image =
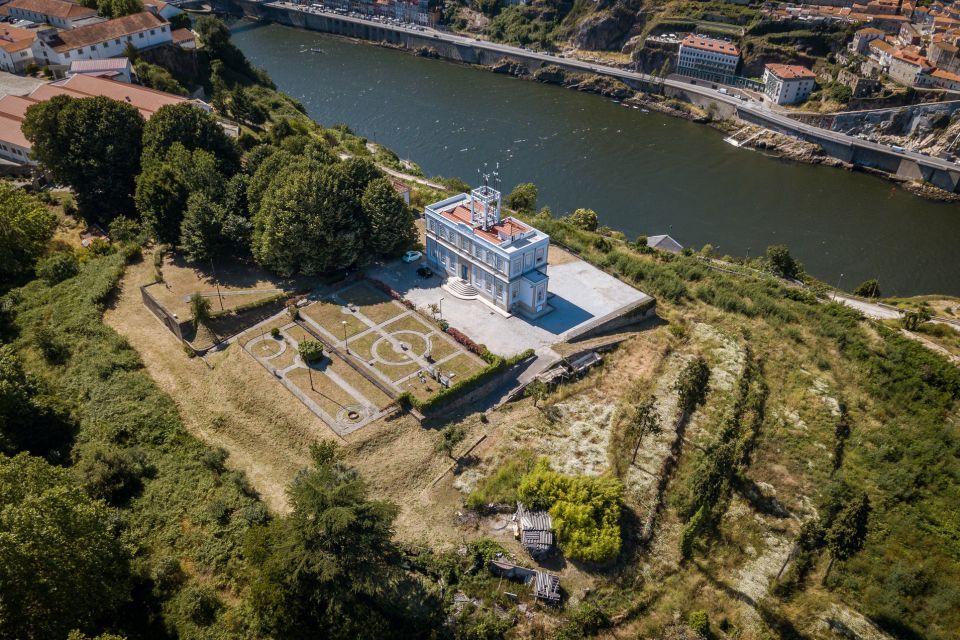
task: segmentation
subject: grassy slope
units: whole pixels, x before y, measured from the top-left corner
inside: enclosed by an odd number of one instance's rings
[[[249,494],[243,474],[217,471],[203,461],[211,451],[186,431],[169,396],[161,392],[144,370],[138,354],[117,334],[102,323],[102,314],[124,270],[124,257],[117,254],[91,260],[76,277],[50,288],[36,280],[20,290],[17,311],[22,334],[17,344],[28,363],[31,372],[47,380],[63,399],[71,402],[80,422],[79,440],[140,449],[151,472],[140,493],[119,511],[125,527],[124,539],[135,557],[135,569],[143,575],[142,597],[156,608],[144,611],[139,606],[123,615],[120,630],[135,636],[159,634],[164,626],[172,628],[182,637],[211,638],[243,635],[243,625],[235,606],[244,587],[239,547],[251,520],[262,519],[267,514],[260,503]],[[32,326],[47,318],[71,352],[63,365],[47,365],[31,344]],[[149,577],[166,557],[178,560],[186,579],[180,589],[162,602],[149,596]],[[215,594],[223,606],[213,622],[207,622],[194,611],[198,590]]]
[[[874,505],[874,518],[866,550],[852,561],[838,564],[829,583],[836,595],[818,587],[826,557],[806,592],[784,602],[766,598],[755,611],[784,636],[804,628],[837,596],[899,635],[950,639],[960,626],[960,539],[956,523],[960,521],[960,447],[958,443],[957,400],[960,396],[960,370],[888,328],[864,322],[842,307],[817,304],[770,281],[738,280],[706,270],[691,259],[655,260],[640,257],[615,240],[610,251],[593,248],[593,235],[574,231],[556,223],[541,223],[551,235],[583,250],[590,260],[607,266],[661,299],[661,313],[687,328],[685,341],[712,354],[713,366],[748,343],[764,362],[765,377],[771,388],[768,416],[748,477],[771,487],[794,515],[809,518],[832,471],[833,429],[836,419],[830,412],[830,404],[841,399],[849,405],[854,428],[839,475],[852,485],[868,492]],[[643,598],[691,603],[710,608],[702,588],[718,594],[717,616],[739,598],[736,587],[760,551],[792,536],[797,524],[789,519],[773,519],[737,496],[732,503],[717,540],[691,565],[666,564],[671,579],[652,586]],[[721,389],[712,394],[698,435],[701,445],[711,439],[730,407],[730,391]],[[718,348],[692,330],[704,322],[734,344]],[[686,454],[671,492],[675,495],[691,472],[693,456]],[[679,523],[667,515],[663,538],[668,552]],[[651,557],[639,555],[639,567],[650,569]]]

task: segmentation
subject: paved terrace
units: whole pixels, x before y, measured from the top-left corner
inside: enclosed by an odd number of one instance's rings
[[[540,352],[552,345],[564,342],[593,322],[650,297],[581,260],[549,266],[549,303],[555,310],[536,320],[529,321],[519,316],[506,318],[479,300],[460,300],[442,288],[443,279],[438,274],[426,280],[417,275],[416,269],[424,263],[405,264],[397,261],[368,270],[368,275],[384,282],[423,309],[433,304],[441,304],[443,318],[477,342],[484,344],[494,353],[508,357],[530,348]]]

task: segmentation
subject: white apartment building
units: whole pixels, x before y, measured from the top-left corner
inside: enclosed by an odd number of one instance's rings
[[[549,235],[512,217],[501,218],[501,193],[485,184],[468,193],[463,193],[430,205],[425,208],[427,261],[438,271],[447,277],[446,288],[459,298],[480,298],[504,311],[534,318],[553,310],[547,303],[549,279],[547,275]]]
[[[805,101],[815,86],[816,75],[810,70],[802,66],[778,64],[766,64],[763,79],[765,99],[777,104],[795,104]]]
[[[54,29],[46,29],[38,32],[33,47],[33,56],[40,65],[58,64],[67,65],[76,60],[88,60],[119,57],[123,55],[128,43],[132,44],[137,50],[172,42],[170,24],[150,11],[145,11],[119,18],[59,32]]]
[[[96,9],[88,8],[77,3],[64,0],[12,0],[4,6],[9,17],[42,24],[45,23],[61,29],[72,29],[79,21],[87,21],[98,16]]]
[[[705,37],[700,35],[689,34],[681,41],[678,54],[677,69],[678,73],[697,73],[730,76],[735,75],[740,61],[740,51],[737,46],[727,41]]]

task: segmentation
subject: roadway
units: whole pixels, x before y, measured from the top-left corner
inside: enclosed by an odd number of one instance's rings
[[[708,81],[692,79],[664,78],[626,69],[575,59],[552,53],[535,51],[511,45],[487,41],[431,28],[375,20],[371,17],[340,14],[328,9],[322,10],[290,2],[279,1],[264,3],[268,6],[325,16],[346,22],[372,26],[401,33],[418,35],[453,44],[481,48],[507,56],[519,56],[575,70],[594,73],[629,81],[660,85],[707,97],[713,100],[753,114],[784,129],[828,140],[835,143],[869,150],[910,160],[925,166],[947,171],[960,172],[959,164],[909,151],[898,151],[889,146],[862,139],[801,122],[773,110],[765,103],[753,100],[743,101],[730,93],[720,93],[721,85],[705,86],[699,83]]]

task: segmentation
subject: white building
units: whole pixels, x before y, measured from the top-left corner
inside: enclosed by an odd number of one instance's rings
[[[467,193],[463,193],[430,205],[425,209],[427,261],[447,277],[446,288],[459,298],[480,298],[507,313],[519,313],[528,317],[536,317],[553,310],[547,303],[549,279],[547,275],[549,236],[535,228],[512,217],[501,218],[501,193],[486,184]]]
[[[21,72],[33,59],[32,46],[36,36],[35,31],[0,25],[3,29],[0,29],[0,70],[15,73]]]
[[[764,93],[764,98],[777,104],[795,104],[805,101],[815,86],[816,74],[804,67],[795,65],[767,64],[763,75]]]
[[[145,0],[144,6],[147,10],[151,10],[165,20],[169,20],[174,17],[183,13],[183,11],[178,7],[163,0]]]
[[[678,54],[677,69],[678,73],[696,74],[735,75],[740,61],[740,51],[737,46],[727,41],[705,37],[700,35],[689,34],[681,41]]]
[[[12,0],[3,7],[9,17],[41,24],[45,23],[61,29],[72,29],[79,22],[98,17],[96,9],[88,8],[77,3],[64,0]]]
[[[169,23],[149,11],[145,11],[119,18],[59,32],[54,29],[46,29],[38,32],[33,48],[34,59],[41,65],[58,64],[67,65],[76,60],[89,60],[118,57],[123,55],[128,43],[138,50],[171,42],[171,31]]]

